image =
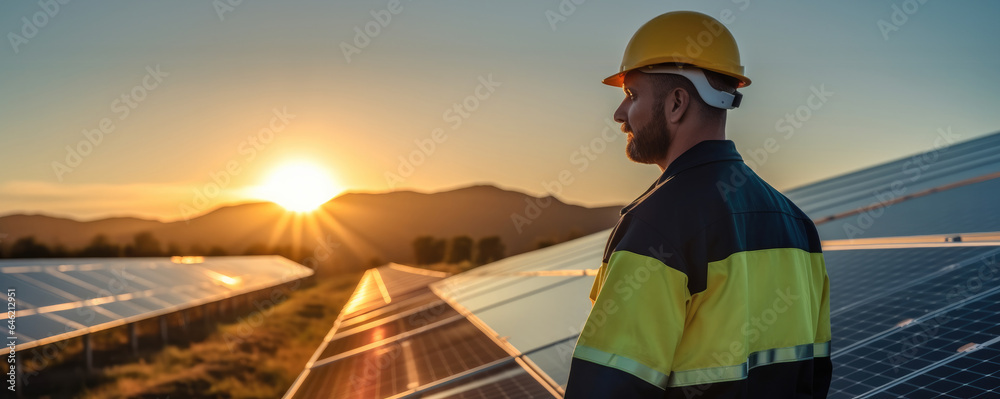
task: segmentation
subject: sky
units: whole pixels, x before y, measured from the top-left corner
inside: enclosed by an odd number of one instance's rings
[[[312,183],[336,191],[381,192],[395,190],[438,191],[484,183],[588,206],[628,203],[660,175],[656,166],[633,164],[624,157],[624,138],[610,118],[624,94],[599,80],[617,71],[625,45],[638,26],[660,13],[693,9],[723,20],[736,39],[752,85],[743,89],[743,105],[729,113],[727,134],[753,168],[780,191],[931,149],[942,131],[963,141],[1000,131],[1000,80],[992,75],[1000,70],[1000,3],[985,1],[632,1],[584,0],[490,1],[371,0],[344,2],[299,0],[111,1],[42,0],[0,3],[0,176],[0,214],[40,213],[86,220],[112,216],[137,216],[167,221],[187,218],[225,204],[255,200],[255,189],[279,168],[295,162],[316,165],[330,180]]]

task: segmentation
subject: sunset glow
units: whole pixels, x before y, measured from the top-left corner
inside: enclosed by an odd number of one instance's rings
[[[305,162],[295,162],[284,164],[273,170],[263,183],[253,190],[253,196],[278,204],[290,211],[301,212],[313,211],[342,191],[342,189],[327,172],[317,165]]]

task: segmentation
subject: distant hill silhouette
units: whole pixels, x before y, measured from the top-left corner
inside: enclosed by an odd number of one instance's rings
[[[310,256],[343,267],[363,267],[372,259],[410,263],[415,259],[411,243],[416,237],[428,235],[448,239],[462,234],[477,239],[495,234],[501,237],[509,255],[533,250],[543,241],[559,241],[612,227],[617,220],[620,206],[590,208],[563,203],[552,197],[537,198],[527,194],[481,185],[430,194],[407,191],[384,193],[347,193],[329,201],[311,218],[297,218],[276,204],[264,202],[225,206],[187,221],[163,222],[133,218],[112,218],[86,222],[40,215],[13,215],[0,217],[0,230],[7,245],[20,237],[33,236],[42,243],[64,245],[70,248],[82,248],[97,234],[106,234],[112,242],[127,244],[137,232],[150,231],[164,248],[173,243],[185,251],[195,246],[206,248],[219,246],[231,254],[243,254],[251,245],[292,246],[299,242],[296,261]],[[314,249],[324,244],[333,249],[333,261],[327,261],[327,252]]]

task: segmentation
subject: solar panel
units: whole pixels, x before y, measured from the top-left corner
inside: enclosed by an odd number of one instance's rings
[[[312,275],[312,270],[278,256],[256,256],[252,257],[204,257],[202,263],[174,263],[168,258],[49,259],[39,260],[0,260],[0,287],[15,289],[18,309],[18,349],[24,349],[183,309],[274,286]]]
[[[891,329],[908,320],[915,320],[949,305],[955,301],[1000,287],[1000,274],[994,278],[981,278],[993,274],[991,267],[996,267],[1000,251],[995,247],[979,248],[986,251],[962,262],[952,264],[941,273],[933,274],[924,274],[923,278],[911,285],[886,281],[884,288],[878,291],[878,296],[868,300],[863,300],[844,310],[832,312],[831,321],[835,347],[844,348],[883,331]],[[838,283],[841,290],[846,291],[850,290],[851,286]]]
[[[549,289],[513,299],[497,306],[474,312],[474,315],[484,322],[499,335],[521,352],[526,353],[543,346],[577,336],[590,311],[591,305],[588,295],[593,282],[593,277],[576,277]],[[559,306],[543,306],[541,305],[559,303]],[[538,277],[535,279],[544,279],[547,277]]]
[[[350,330],[341,335],[333,337],[318,359],[324,359],[386,339],[443,321],[452,320],[461,315],[447,304],[442,304],[423,311],[409,314],[404,317],[377,324],[364,329]]]
[[[406,299],[393,302],[391,306],[385,306],[374,309],[366,313],[343,319],[339,327],[339,331],[345,331],[357,328],[362,328],[366,325],[377,322],[382,319],[394,317],[410,312],[417,311],[423,308],[433,306],[445,306],[438,296],[426,289],[419,295],[413,296]]]
[[[834,351],[832,358],[835,365],[830,397],[854,397],[866,394],[894,381],[918,374],[928,367],[934,367],[936,363],[960,355],[959,350],[971,343],[983,343],[1000,336],[1000,291],[995,290],[991,293],[984,293],[952,309],[942,309],[889,334],[875,338],[861,346],[856,346],[846,350]]]
[[[465,318],[451,323],[444,324],[436,328],[397,340],[332,362],[315,365],[309,370],[295,394],[294,398],[312,398],[316,397],[333,398],[347,397],[360,398],[379,398],[391,396],[483,366],[509,357],[508,353],[482,333],[479,329]]]
[[[424,295],[428,292],[428,284],[441,280],[447,274],[396,264],[389,264],[366,272],[358,286],[357,290],[342,311],[346,319],[386,306],[394,300],[398,302],[417,296]]]
[[[946,248],[904,248],[886,249],[828,250],[823,253],[831,286],[831,312],[835,313],[845,308],[854,306],[884,294],[890,290],[932,275],[949,267],[962,263],[974,262],[982,256],[995,251],[997,247],[948,247]]]
[[[956,398],[989,398],[1000,397],[1000,349],[995,344],[973,351],[968,354],[909,378],[902,379],[876,393],[881,396],[912,398],[921,397]]]
[[[498,367],[436,387],[423,393],[419,397],[426,399],[480,399],[503,398],[550,398],[554,397],[545,386],[532,376],[522,367],[512,360]]]
[[[571,361],[577,338],[578,337],[574,336],[565,340],[553,343],[548,346],[540,348],[528,354],[526,356],[560,387],[565,388],[568,381]]]
[[[1000,179],[993,179],[982,182],[950,189],[892,204],[881,211],[875,210],[871,211],[872,216],[880,215],[876,218],[863,219],[863,216],[854,215],[823,223],[818,224],[817,229],[824,240],[938,234],[949,234],[996,231],[1000,225],[1000,207],[996,206],[996,198],[1000,198]],[[994,201],[986,200],[993,197]]]
[[[992,134],[983,137],[934,150],[936,137],[929,137],[927,141],[928,152],[907,157],[787,191],[785,195],[812,218],[818,220],[831,215],[867,206],[876,201],[874,193],[893,189],[892,184],[906,189],[905,195],[993,173],[1000,172],[1000,154],[996,150],[1000,145],[1000,134]],[[948,143],[939,140],[939,146]]]

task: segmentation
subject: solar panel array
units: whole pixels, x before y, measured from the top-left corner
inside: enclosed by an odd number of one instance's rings
[[[1000,210],[995,199],[1000,192],[1000,133],[919,154],[791,191],[786,194],[815,220],[823,242],[831,285],[831,317],[834,375],[829,396],[833,398],[868,397],[946,397],[951,398],[1000,397],[996,352],[1000,345],[1000,248]]]
[[[14,290],[16,300],[18,349],[25,349],[185,309],[282,284],[312,275],[312,270],[279,256],[249,256],[170,259],[162,258],[24,259],[0,260],[0,288]]]
[[[835,366],[830,398],[875,397],[1000,398],[1000,211],[996,199],[1000,193],[1000,134],[934,150],[794,190],[786,194],[815,220],[822,238],[831,288],[832,358]],[[609,231],[603,231],[566,243],[509,258],[446,278],[394,265],[368,271],[351,302],[286,398],[450,397],[560,397],[568,379],[570,359],[577,337],[591,307],[588,295]],[[884,190],[897,190],[894,198],[885,197]]]
[[[432,397],[483,397],[487,395],[506,395],[510,397],[554,397],[556,393],[534,368],[506,342],[487,332],[482,321],[443,300],[430,287],[444,279],[446,274],[392,264],[367,271],[332,329],[287,394],[286,398],[380,398],[409,396]]]

